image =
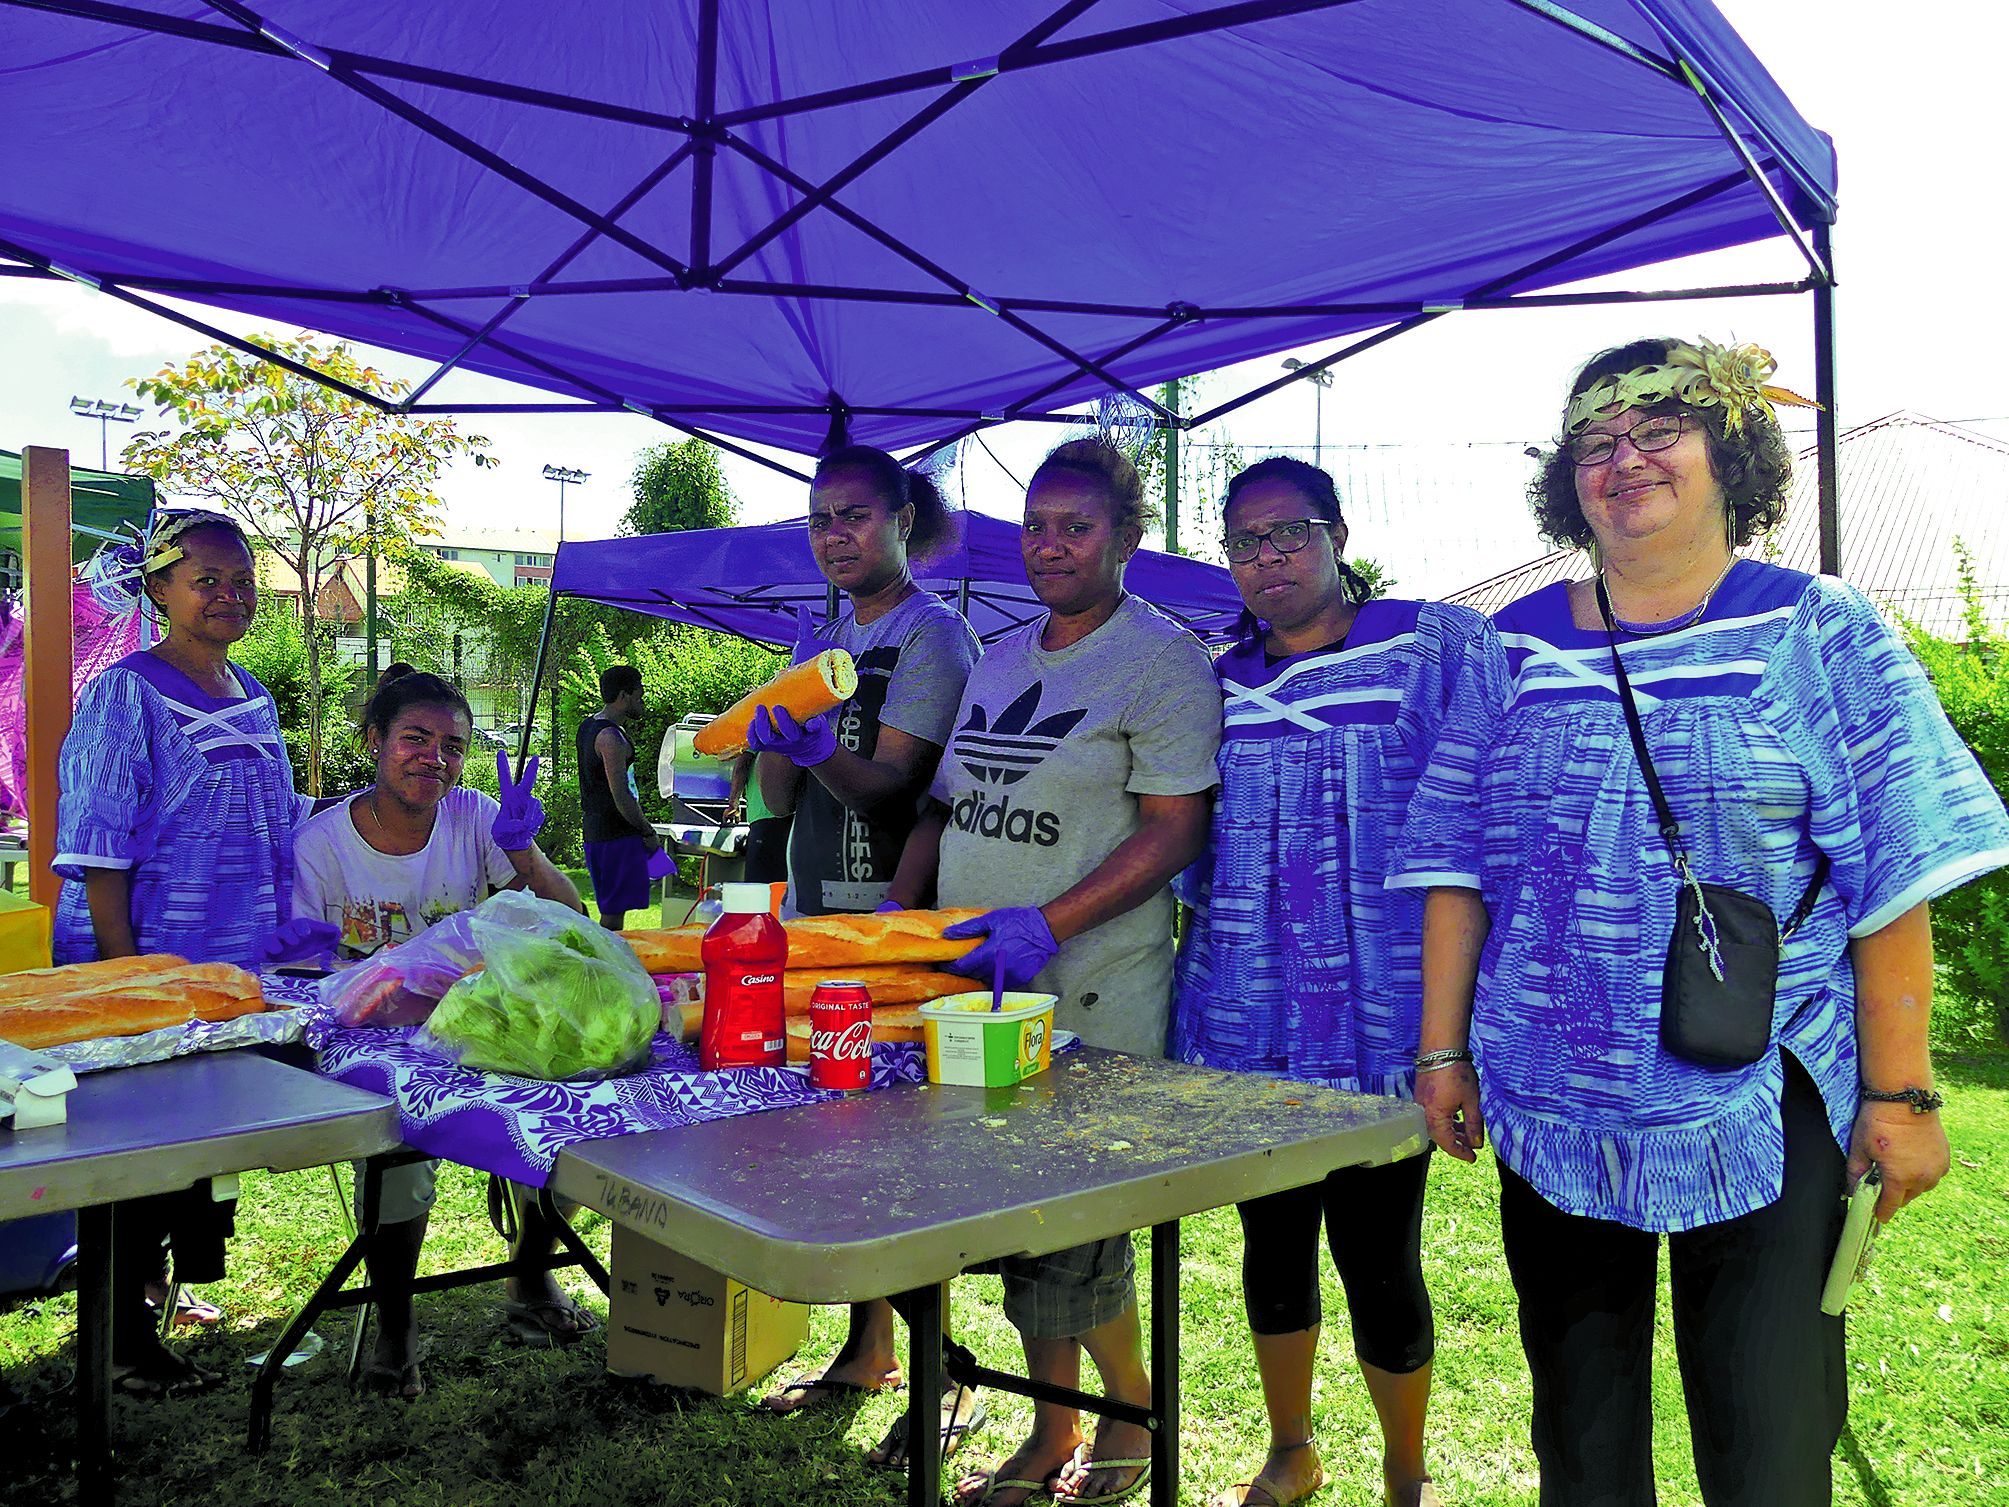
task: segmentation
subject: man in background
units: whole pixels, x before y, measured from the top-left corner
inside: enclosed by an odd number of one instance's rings
[[[582,721],[576,737],[585,862],[602,925],[617,931],[624,925],[627,911],[647,908],[653,892],[647,865],[661,843],[642,811],[633,771],[634,747],[626,728],[643,710],[642,676],[633,666],[615,665],[600,674],[601,710]]]

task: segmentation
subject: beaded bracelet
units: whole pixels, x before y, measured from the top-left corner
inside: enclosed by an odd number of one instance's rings
[[[1460,1063],[1471,1063],[1474,1056],[1468,1048],[1450,1048],[1423,1053],[1417,1056],[1414,1065],[1417,1073],[1426,1073],[1441,1070]]]

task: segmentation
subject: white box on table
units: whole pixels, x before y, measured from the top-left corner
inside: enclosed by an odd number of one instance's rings
[[[608,1324],[607,1366],[616,1375],[648,1377],[662,1383],[725,1396],[760,1381],[796,1351],[807,1335],[809,1307],[772,1298],[620,1225],[614,1226],[610,1266],[613,1285]]]

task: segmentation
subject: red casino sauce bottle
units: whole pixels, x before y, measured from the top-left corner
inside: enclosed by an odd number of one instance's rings
[[[785,1062],[784,976],[788,941],[782,924],[767,910],[772,895],[768,885],[729,883],[721,886],[724,911],[705,932],[700,948],[705,980],[704,1013],[699,1045],[700,1066],[706,1070],[781,1065]]]

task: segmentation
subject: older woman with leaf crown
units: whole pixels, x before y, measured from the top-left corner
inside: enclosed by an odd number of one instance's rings
[[[1427,888],[1417,1097],[1437,1146],[1469,1162],[1490,1132],[1500,1169],[1502,1229],[1534,1391],[1533,1437],[1544,1504],[1652,1503],[1651,1356],[1659,1243],[1668,1245],[1676,1346],[1703,1501],[1787,1507],[1830,1500],[1830,1458],[1847,1410],[1843,1320],[1822,1310],[1849,1186],[1878,1168],[1882,1220],[1936,1184],[1950,1162],[1928,1051],[1931,898],[2009,860],[2009,819],[1902,642],[1857,590],[1736,553],[1780,517],[1791,465],[1773,405],[1807,401],[1768,383],[1775,364],[1761,348],[1653,338],[1600,353],[1579,372],[1530,497],[1546,534],[1592,552],[1593,578],[1538,589],[1495,616],[1489,652],[1473,654],[1410,812],[1390,885]]]

